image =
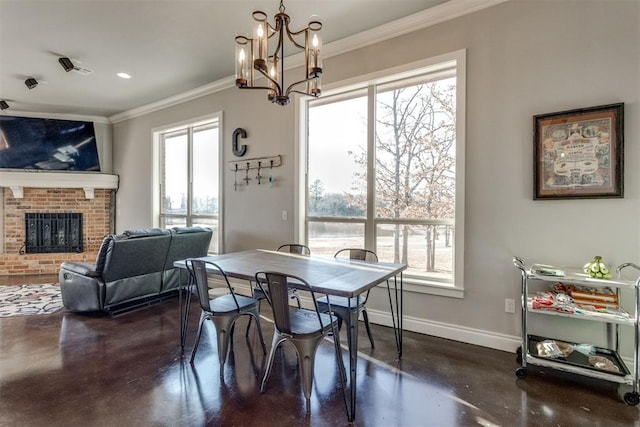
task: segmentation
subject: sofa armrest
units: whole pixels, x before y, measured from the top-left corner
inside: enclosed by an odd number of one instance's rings
[[[100,274],[96,270],[96,265],[88,263],[80,262],[63,262],[61,265],[61,270],[66,270],[66,271],[89,277],[100,277]]]
[[[61,290],[61,294],[64,307],[71,311],[82,312],[103,310],[104,306],[105,292],[105,286],[101,276],[95,270],[95,266],[91,264],[79,262],[63,262],[60,267],[59,274],[59,282]]]

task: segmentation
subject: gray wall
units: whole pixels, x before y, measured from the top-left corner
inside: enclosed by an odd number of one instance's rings
[[[542,262],[560,265],[581,265],[597,254],[614,266],[625,261],[640,262],[638,160],[640,79],[640,1],[550,1],[515,0],[372,46],[325,60],[324,85],[460,49],[467,49],[465,297],[461,299],[419,294],[405,296],[405,328],[417,331],[508,350],[515,348],[520,331],[520,316],[504,313],[504,298],[519,299],[519,276],[510,261],[515,254],[530,262]],[[151,225],[152,128],[219,111],[224,111],[225,207],[225,252],[262,247],[273,248],[283,241],[294,240],[294,150],[296,141],[294,106],[280,107],[270,105],[262,92],[230,89],[114,125],[113,171],[121,176],[117,200],[117,231]],[[532,115],[618,102],[625,102],[625,198],[619,199],[532,201]],[[233,159],[230,135],[237,126],[248,130],[249,157],[283,154],[283,166],[275,173],[278,183],[270,190],[253,185],[243,191],[233,192],[233,174],[227,170],[226,162]],[[379,292],[370,305],[379,322],[385,305]],[[593,332],[584,325],[567,322],[576,335]],[[558,328],[557,318],[539,322],[544,327]],[[290,211],[289,220],[281,221],[281,210]]]
[[[94,128],[96,135],[96,140],[101,170],[102,173],[112,173],[113,168],[112,163],[112,125],[106,123],[94,122]]]

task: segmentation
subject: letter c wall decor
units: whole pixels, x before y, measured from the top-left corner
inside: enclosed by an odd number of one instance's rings
[[[236,128],[233,133],[233,141],[232,145],[233,153],[236,156],[241,157],[245,155],[247,150],[247,145],[242,145],[239,149],[238,142],[238,137],[246,138],[247,134],[246,130],[242,128]]]

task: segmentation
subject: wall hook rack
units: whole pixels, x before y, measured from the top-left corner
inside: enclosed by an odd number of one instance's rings
[[[264,179],[268,179],[270,188],[272,188],[275,180],[269,171],[268,178],[261,174],[267,169],[269,170],[282,165],[282,159],[280,154],[276,156],[273,156],[245,159],[229,162],[229,169],[234,172],[234,190],[237,190],[239,186],[248,185],[250,180],[255,179],[260,186]],[[238,173],[244,172],[244,178],[240,181],[244,181],[244,184],[238,183]],[[255,178],[249,177],[249,170],[256,170],[257,172]]]
[[[231,171],[236,171],[236,164],[238,170],[243,171],[247,169],[251,170],[254,169],[265,169],[269,168],[278,167],[282,165],[281,154],[276,156],[272,156],[255,158],[245,159],[234,161],[229,161],[229,167]]]

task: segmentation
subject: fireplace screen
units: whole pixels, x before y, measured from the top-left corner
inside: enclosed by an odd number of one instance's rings
[[[79,253],[83,251],[82,213],[25,213],[25,253],[51,253],[74,252]]]

